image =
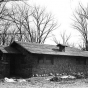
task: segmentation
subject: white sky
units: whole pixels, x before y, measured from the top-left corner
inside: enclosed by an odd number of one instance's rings
[[[85,7],[87,4],[88,0],[28,0],[28,4],[31,5],[39,5],[46,8],[47,12],[51,12],[54,16],[57,21],[58,21],[58,25],[61,24],[61,25],[58,29],[53,32],[54,35],[56,35],[57,40],[60,40],[60,38],[59,34],[63,32],[63,29],[64,31],[65,29],[68,36],[71,32],[71,37],[69,41],[71,43],[75,43],[73,44],[80,43],[80,36],[78,35],[80,35],[78,31],[74,30],[73,29],[71,25],[71,24],[73,21],[72,20],[73,16],[72,15],[75,10],[78,6],[79,2],[81,2]],[[55,43],[51,40],[53,39],[48,38],[50,39],[47,39],[46,43],[49,44],[53,44]]]
[[[85,7],[87,5],[88,1],[88,0],[27,0],[28,4],[31,5],[39,5],[43,7],[45,7],[47,12],[51,12],[54,16],[57,21],[58,21],[58,25],[61,24],[59,28],[52,33],[56,36],[57,40],[61,40],[59,34],[63,32],[63,30],[66,30],[67,35],[71,34],[71,37],[69,41],[70,43],[74,43],[75,44],[80,43],[80,36],[78,35],[80,35],[78,31],[74,30],[73,29],[71,25],[71,24],[73,21],[72,20],[73,16],[72,15],[75,10],[78,6],[79,2],[81,2]],[[54,44],[54,43],[51,38],[48,38],[46,41],[47,44]]]

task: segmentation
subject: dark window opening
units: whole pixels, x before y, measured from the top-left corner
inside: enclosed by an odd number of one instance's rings
[[[53,66],[54,62],[54,59],[50,56],[39,56],[38,59],[38,63],[43,64],[52,64]]]
[[[42,56],[38,56],[38,63],[44,63],[44,58]]]
[[[54,59],[49,57],[47,58],[46,56],[46,63],[48,64],[52,64],[53,66],[54,62]]]

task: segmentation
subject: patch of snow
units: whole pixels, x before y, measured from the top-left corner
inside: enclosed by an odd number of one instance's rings
[[[19,79],[18,82],[28,82],[24,79]]]
[[[65,79],[68,78],[73,79],[77,78],[74,76],[68,75],[64,75],[59,78]]]
[[[14,79],[5,77],[4,80],[7,82],[16,82],[16,80]]]

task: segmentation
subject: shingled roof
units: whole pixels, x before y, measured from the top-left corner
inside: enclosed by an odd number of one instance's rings
[[[65,51],[62,51],[62,52],[57,49],[59,48],[55,45],[41,44],[37,43],[33,43],[29,42],[30,43],[24,42],[18,42],[14,41],[16,42],[12,42],[19,45],[28,51],[28,52],[36,54],[42,54],[55,55],[61,55],[74,56],[79,56],[88,57],[88,51],[83,51],[79,49],[71,47],[65,46]],[[58,50],[53,50],[56,49]]]
[[[1,45],[0,48],[0,52],[3,53],[11,53],[9,54],[13,53],[17,54],[15,53],[21,53],[19,52],[15,49],[9,46],[7,46]]]

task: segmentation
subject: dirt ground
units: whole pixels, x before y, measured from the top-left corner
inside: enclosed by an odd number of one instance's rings
[[[31,81],[27,82],[16,82],[12,83],[8,82],[0,82],[0,88],[88,88],[88,79],[82,79],[68,80],[69,81],[64,80],[57,82],[49,82],[51,81],[47,80],[47,77],[35,77],[28,79]]]

